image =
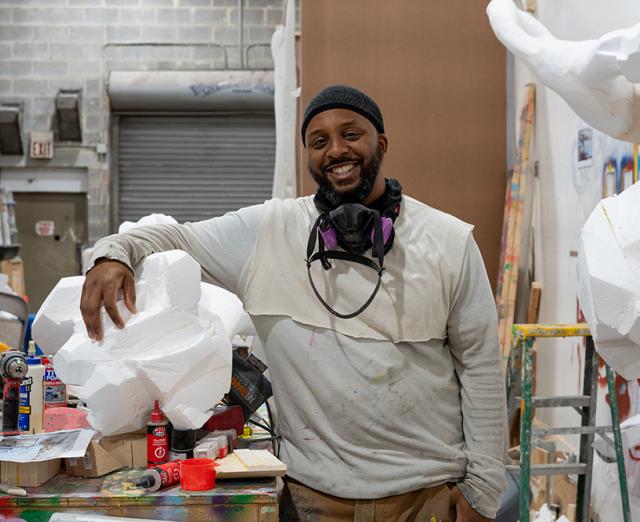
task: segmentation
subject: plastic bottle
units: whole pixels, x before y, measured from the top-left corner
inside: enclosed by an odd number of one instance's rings
[[[194,450],[196,439],[196,434],[195,430],[179,430],[174,428],[171,433],[171,441],[169,455],[169,461],[177,460],[190,459],[194,457]]]
[[[46,357],[42,357],[42,361],[45,368],[43,381],[44,407],[45,410],[50,408],[59,407],[66,407],[67,401],[66,385],[58,378],[53,367],[53,365],[50,359]]]
[[[147,462],[149,467],[168,462],[169,456],[168,423],[160,410],[158,400],[154,401],[154,409],[147,424]]]
[[[19,412],[18,419],[18,430],[28,434],[43,433],[43,381],[45,368],[40,357],[35,357],[35,344],[32,339],[29,343],[27,361],[28,367],[28,371],[20,386]]]
[[[170,462],[147,469],[142,477],[135,481],[135,485],[143,487],[148,491],[154,491],[177,484],[180,480],[180,461],[173,461],[175,462]]]

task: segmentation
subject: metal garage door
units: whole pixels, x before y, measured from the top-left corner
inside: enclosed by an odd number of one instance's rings
[[[180,222],[208,219],[245,206],[260,203],[271,197],[275,156],[275,121],[272,113],[227,113],[218,115],[196,116],[154,116],[148,115],[120,116],[118,126],[117,179],[118,223],[126,220],[135,221],[150,213],[162,213],[170,215]]]

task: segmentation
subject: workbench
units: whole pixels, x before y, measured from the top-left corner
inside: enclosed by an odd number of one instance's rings
[[[273,522],[278,521],[278,504],[275,478],[233,480],[217,480],[215,489],[201,492],[182,491],[179,486],[153,493],[144,493],[132,483],[132,478],[140,476],[140,470],[123,470],[96,479],[70,477],[60,473],[38,488],[28,488],[29,497],[12,497],[0,494],[0,518],[6,517],[16,521],[35,522],[47,522],[53,513],[59,512],[80,513],[182,522],[230,521]]]

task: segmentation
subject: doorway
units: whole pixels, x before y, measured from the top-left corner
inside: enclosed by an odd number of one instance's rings
[[[20,253],[24,267],[26,293],[29,298],[30,310],[35,313],[61,277],[77,275],[81,274],[81,247],[87,242],[87,193],[41,192],[13,192],[16,203],[16,220],[20,245]]]

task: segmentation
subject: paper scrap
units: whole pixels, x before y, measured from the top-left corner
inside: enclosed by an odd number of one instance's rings
[[[87,429],[76,429],[30,435],[6,436],[0,437],[0,461],[16,462],[20,463],[45,461],[60,458],[76,458],[83,457],[95,431]]]

